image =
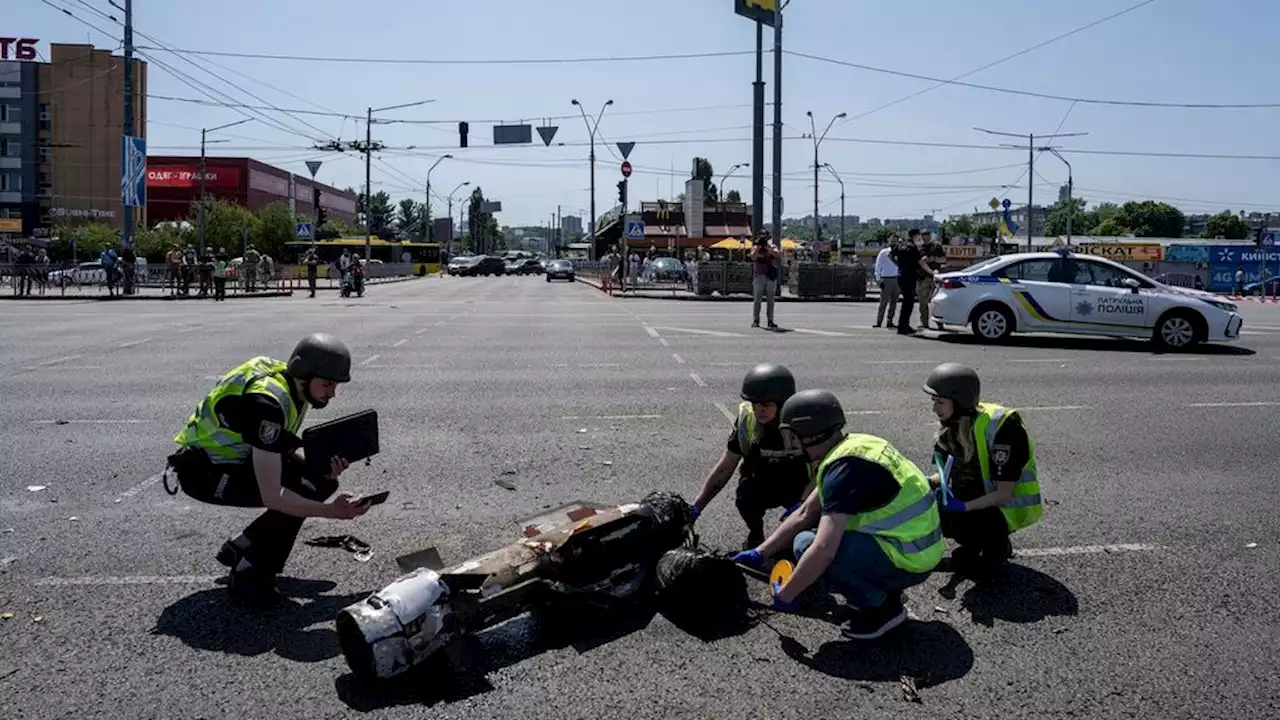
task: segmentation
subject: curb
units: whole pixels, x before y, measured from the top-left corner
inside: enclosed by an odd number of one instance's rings
[[[673,301],[714,302],[754,302],[753,297],[744,295],[720,296],[673,295],[659,291],[643,294],[638,294],[631,291],[619,294],[609,293],[609,297],[617,299],[647,299]],[[859,303],[878,303],[878,297],[874,298],[868,295],[861,299],[856,299],[845,297],[817,297],[809,298],[775,295],[775,303],[805,303],[812,302]],[[600,284],[576,275],[575,280],[601,291]]]
[[[21,301],[41,301],[45,302],[68,301],[96,302],[133,301],[179,301],[212,300],[212,295],[201,298],[195,295],[185,296],[163,295],[113,295],[103,296],[99,295],[89,296],[78,295],[38,296],[16,296],[7,295],[0,296],[0,300]],[[256,299],[282,297],[289,297],[293,295],[293,291],[280,291],[278,292],[226,295],[226,300],[239,299]]]

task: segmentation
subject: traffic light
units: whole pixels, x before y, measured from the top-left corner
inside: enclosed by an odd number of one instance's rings
[[[468,148],[468,135],[469,127],[468,122],[462,121],[458,123],[458,128],[460,139],[460,148]]]
[[[324,225],[327,219],[327,211],[322,207],[318,206],[316,210],[316,232],[318,233],[320,227]]]
[[[621,205],[625,207],[627,203],[627,180],[624,180],[617,182],[618,192],[618,200]]]

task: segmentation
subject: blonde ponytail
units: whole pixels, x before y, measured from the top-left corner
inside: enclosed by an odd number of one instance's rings
[[[941,427],[938,432],[936,438],[937,445],[956,458],[957,464],[968,464],[976,458],[976,449],[973,432],[973,420],[971,416],[965,415],[952,424]]]

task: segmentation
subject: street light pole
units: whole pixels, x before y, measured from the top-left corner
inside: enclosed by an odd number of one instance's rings
[[[831,119],[820,137],[816,132],[813,113],[807,110],[806,115],[810,118],[812,135],[814,142],[814,221],[814,242],[820,242],[819,211],[819,172],[820,168],[819,157],[819,145],[836,120],[845,118],[847,114],[843,112],[838,114]]]
[[[202,258],[205,250],[205,226],[206,185],[205,181],[206,165],[206,133],[228,128],[248,122],[253,118],[246,118],[239,121],[207,129],[201,129],[201,149],[199,171],[199,221],[198,234],[200,254]]]
[[[366,124],[366,137],[364,150],[366,159],[365,168],[366,172],[365,195],[365,254],[364,258],[367,262],[371,258],[371,160],[373,150],[371,136],[371,129],[373,122],[373,113],[417,106],[433,102],[433,99],[377,108],[368,107],[367,111]]]
[[[1072,227],[1072,222],[1075,211],[1075,207],[1073,203],[1073,172],[1070,163],[1060,154],[1056,148],[1050,147],[1045,147],[1040,150],[1047,150],[1063,162],[1067,166],[1068,172],[1067,213],[1066,238],[1066,243],[1069,247],[1071,243]]]
[[[722,208],[726,201],[725,198],[726,195],[725,184],[730,176],[738,169],[745,167],[749,167],[751,163],[739,163],[730,167],[728,171],[722,176],[722,181],[719,187],[718,197]]]
[[[594,126],[586,115],[585,110],[577,99],[572,99],[571,104],[579,108],[589,132],[590,148],[589,156],[590,172],[590,205],[589,232],[591,239],[591,246],[589,250],[589,259],[596,260],[596,208],[595,185],[595,162],[594,141],[599,122],[606,108],[613,104],[613,100],[609,99],[605,102],[595,120]]]
[[[841,213],[840,236],[836,244],[836,252],[835,256],[837,264],[840,260],[842,245],[845,235],[845,188],[842,179],[832,166],[831,164],[825,162],[824,167],[830,171],[840,185],[841,191],[840,199],[841,203]]]
[[[430,217],[431,193],[431,172],[445,159],[453,159],[452,154],[445,154],[436,160],[429,169],[427,175],[425,193],[425,203],[422,217],[423,227],[423,237],[424,241],[429,241],[433,236],[433,232],[429,229]]]
[[[1035,182],[1034,166],[1035,156],[1035,149],[1034,141],[1037,136],[1033,134],[1019,134],[996,131],[975,127],[975,130],[992,135],[1019,138],[1027,138],[1027,144],[1029,161],[1027,174],[1028,180],[1028,204],[1026,210],[1027,236],[1027,251],[1031,252],[1034,221],[1033,206],[1033,190]],[[1046,139],[1066,137],[1077,137],[1086,135],[1089,133],[1072,133],[1060,134],[1054,133],[1039,136],[1042,140]]]
[[[470,185],[470,181],[465,181],[458,184],[450,193],[447,198],[448,206],[448,215],[451,225],[453,221],[452,216],[452,208],[453,198],[459,189]],[[452,226],[449,238],[449,242],[448,253],[452,256],[454,248]],[[461,218],[459,224],[461,227]]]

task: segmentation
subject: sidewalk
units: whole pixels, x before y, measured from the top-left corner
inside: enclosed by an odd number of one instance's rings
[[[64,294],[61,290],[50,288],[43,295],[36,293],[29,295],[0,294],[0,300],[45,301],[190,301],[203,300],[212,301],[212,294],[202,298],[194,291],[189,295],[173,295],[167,287],[141,286],[135,295],[107,295],[104,287],[94,292],[73,290]],[[228,292],[225,300],[277,298],[309,293],[308,282],[304,279],[281,279],[278,290],[246,292]],[[418,275],[400,277],[371,279],[366,281],[366,295],[370,286],[395,283],[418,279]],[[337,291],[341,289],[340,284],[321,285],[318,281],[317,291]]]
[[[624,298],[714,302],[753,302],[753,298],[750,294],[719,295],[701,296],[687,290],[666,290],[650,289],[632,290],[629,284],[625,293],[614,289],[609,293],[611,297]],[[868,288],[865,297],[861,299],[855,299],[844,297],[822,297],[804,298],[790,295],[784,286],[775,296],[775,302],[830,302],[857,303],[878,302],[878,289]],[[575,275],[575,280],[603,291],[601,283],[593,278]]]

